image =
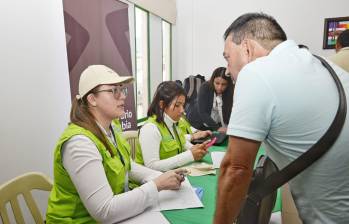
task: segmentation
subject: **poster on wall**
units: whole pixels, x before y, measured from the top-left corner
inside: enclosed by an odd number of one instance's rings
[[[69,70],[71,93],[72,100],[77,94],[80,75],[84,69],[93,64],[103,64],[115,70],[119,75],[124,76],[132,75],[132,69],[129,34],[128,5],[122,2],[114,0],[73,0],[63,0],[67,53]],[[125,104],[125,114],[121,119],[121,123],[123,130],[133,130],[137,129],[136,116],[135,109],[133,84],[127,84],[128,94]]]
[[[324,32],[323,49],[334,49],[336,44],[336,41],[339,34],[343,31],[347,29],[349,29],[349,17],[337,17],[335,18],[326,18],[324,24]]]

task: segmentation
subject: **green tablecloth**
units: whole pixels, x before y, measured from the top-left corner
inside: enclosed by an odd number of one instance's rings
[[[163,211],[162,214],[168,219],[170,223],[175,224],[212,224],[216,203],[217,181],[219,173],[218,169],[216,175],[209,175],[205,176],[195,177],[188,176],[190,183],[195,187],[201,187],[205,190],[202,198],[202,202],[205,208],[197,208],[178,210]],[[274,208],[274,212],[281,210],[281,196],[279,190],[278,193],[276,204]],[[225,151],[227,146],[214,146],[209,148],[209,152],[216,151]],[[211,156],[208,153],[203,159],[203,161],[212,164]],[[257,158],[265,153],[263,148],[260,148],[258,153]]]

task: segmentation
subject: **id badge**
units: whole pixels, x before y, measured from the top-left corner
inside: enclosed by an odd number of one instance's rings
[[[126,171],[125,177],[124,188],[124,192],[128,192],[129,190],[129,171]]]

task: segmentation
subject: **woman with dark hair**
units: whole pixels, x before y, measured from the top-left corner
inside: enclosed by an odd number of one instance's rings
[[[142,157],[140,157],[138,152],[138,162],[150,168],[157,170],[164,171],[184,165],[190,162],[200,160],[207,152],[207,148],[206,143],[193,145],[190,143],[190,139],[186,138],[186,133],[180,125],[184,110],[186,99],[186,94],[183,88],[174,82],[172,81],[167,81],[160,84],[156,91],[152,102],[148,110],[148,119],[140,130],[139,138]],[[201,131],[191,135],[191,140],[202,138],[211,134],[211,131]]]
[[[227,72],[225,67],[217,67],[214,71],[209,82],[205,82],[200,88],[198,96],[196,101],[193,107],[188,110],[187,117],[191,125],[195,128],[201,130],[217,130],[224,133],[226,132],[226,127],[229,121],[230,116],[232,107],[233,95],[233,90],[234,86],[230,76]]]
[[[79,94],[73,101],[70,117],[71,122],[65,130],[57,143],[54,154],[54,184],[49,199],[46,217],[46,223],[115,223],[141,213],[149,206],[156,205],[159,191],[169,189],[179,189],[183,179],[182,174],[184,170],[169,171],[163,174],[130,161],[130,148],[126,141],[118,130],[114,121],[124,114],[124,106],[127,90],[123,84],[130,82],[134,79],[130,76],[120,76],[114,71],[103,65],[93,65],[85,69],[81,75],[79,83]],[[129,179],[144,184],[132,191],[128,191]]]

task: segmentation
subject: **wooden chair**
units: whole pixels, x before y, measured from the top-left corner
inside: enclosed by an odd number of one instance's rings
[[[0,216],[2,220],[3,224],[9,224],[10,222],[9,217],[7,213],[6,204],[9,202],[11,205],[14,216],[17,223],[20,224],[25,223],[23,215],[17,198],[19,195],[23,195],[25,201],[36,223],[36,224],[40,224],[44,223],[43,219],[38,207],[31,194],[31,190],[37,189],[38,190],[51,191],[52,187],[52,182],[50,178],[45,175],[41,173],[35,172],[29,172],[13,179],[1,185],[0,186]]]
[[[128,130],[130,131],[125,131],[122,133],[124,138],[127,140],[131,147],[131,159],[133,160],[135,159],[136,151],[136,147],[138,143],[138,131],[134,130]]]

